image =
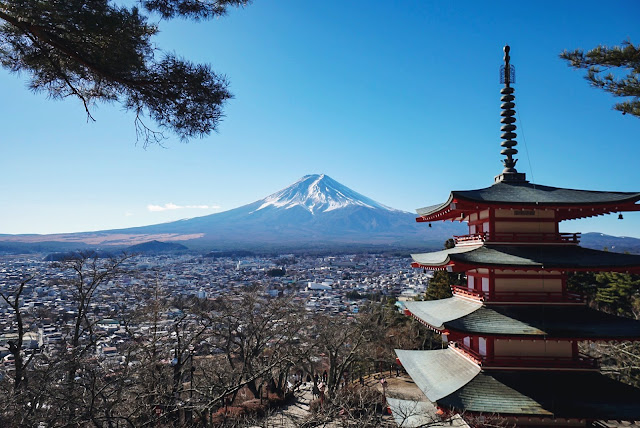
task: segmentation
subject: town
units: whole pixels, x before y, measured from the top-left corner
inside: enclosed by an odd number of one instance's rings
[[[423,298],[431,273],[411,268],[406,257],[380,254],[358,254],[329,256],[289,254],[275,256],[223,257],[213,254],[170,254],[98,257],[97,253],[71,253],[52,261],[43,254],[3,257],[0,280],[3,301],[0,307],[0,380],[16,391],[27,392],[27,378],[54,380],[49,387],[70,395],[75,388],[81,402],[99,377],[100,389],[125,387],[133,395],[145,378],[142,368],[156,367],[154,386],[140,386],[150,396],[150,390],[164,390],[139,411],[137,422],[155,413],[159,421],[185,420],[216,421],[211,412],[219,410],[226,419],[228,404],[248,403],[255,397],[263,398],[262,385],[270,381],[269,391],[285,398],[312,375],[314,388],[327,386],[333,397],[339,388],[373,372],[393,367],[392,345],[383,358],[367,350],[368,367],[354,350],[379,340],[386,330],[359,320],[361,308],[386,302],[386,309],[417,329],[417,324],[401,314],[404,301]],[[317,343],[336,339],[339,358],[331,360],[331,346]],[[40,407],[40,411],[60,405],[49,396]],[[38,421],[56,422],[36,412]],[[77,403],[68,407],[71,414],[83,406]],[[251,356],[243,355],[243,347],[252,347]],[[206,408],[208,413],[195,416],[196,409]],[[217,359],[226,353],[229,366]],[[235,373],[234,366],[241,361],[245,365]],[[206,380],[218,376],[229,376],[223,380]],[[304,382],[310,395],[311,383]],[[237,349],[231,342],[242,342]]]
[[[134,308],[139,301],[137,292],[143,287],[161,287],[163,294],[203,299],[228,298],[250,286],[256,287],[273,297],[289,295],[310,313],[340,314],[357,313],[359,305],[368,298],[379,300],[382,296],[393,297],[399,300],[418,299],[424,294],[431,274],[411,268],[407,257],[361,254],[334,256],[304,256],[287,254],[275,257],[217,258],[198,255],[176,255],[136,256],[125,261],[124,267],[128,273],[99,286],[89,308],[93,317],[99,320],[96,328],[105,334],[95,357],[118,357],[118,345],[122,343],[118,311],[126,307]],[[20,307],[29,330],[26,334],[25,348],[34,351],[53,350],[66,330],[65,326],[73,317],[75,308],[74,295],[67,285],[73,273],[56,268],[54,263],[44,260],[45,254],[23,256],[4,255],[0,269],[0,290],[10,290],[27,277],[34,276],[23,289]],[[16,334],[15,317],[6,302],[0,303],[0,355],[3,372],[14,369],[7,344]],[[270,271],[281,269],[280,276],[269,276]],[[172,315],[169,311],[163,315],[166,319]]]

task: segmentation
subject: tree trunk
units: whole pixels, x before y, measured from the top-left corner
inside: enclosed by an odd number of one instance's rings
[[[256,399],[260,398],[260,392],[257,387],[256,382],[254,379],[246,384],[247,387]]]

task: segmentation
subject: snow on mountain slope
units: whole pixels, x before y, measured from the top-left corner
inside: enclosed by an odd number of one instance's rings
[[[351,206],[361,206],[395,212],[401,211],[386,206],[352,190],[324,174],[319,175],[315,174],[305,176],[290,186],[264,198],[257,211],[270,207],[289,209],[295,207],[301,207],[313,214],[330,211]]]
[[[55,237],[39,236],[37,241],[86,242],[95,245],[128,245],[152,240],[167,241],[184,241],[200,247],[231,248],[334,248],[357,245],[367,248],[371,246],[414,248],[440,248],[445,240],[455,235],[466,233],[467,228],[461,223],[438,222],[429,227],[415,222],[415,214],[391,208],[346,187],[326,175],[307,175],[290,186],[255,202],[215,214],[159,224],[123,229],[61,235]]]

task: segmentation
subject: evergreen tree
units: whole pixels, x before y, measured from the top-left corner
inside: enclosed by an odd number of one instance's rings
[[[574,272],[568,274],[567,285],[569,291],[585,295],[589,301],[594,301],[598,289],[598,285],[595,278],[596,273],[590,272]]]
[[[286,272],[285,268],[284,267],[282,268],[275,268],[267,270],[266,274],[270,277],[281,277],[285,276]]]
[[[165,19],[181,17],[197,20],[224,15],[228,6],[243,6],[251,0],[138,0],[140,8],[114,5],[110,0],[0,0],[0,19],[5,22],[0,27],[0,64],[13,73],[23,72],[29,76],[29,88],[36,92],[43,92],[53,99],[75,97],[83,103],[88,116],[92,120],[91,107],[97,102],[118,102],[127,110],[135,112],[136,131],[146,144],[163,138],[162,133],[151,130],[141,119],[146,116],[152,119],[161,131],[168,130],[185,140],[206,135],[215,130],[222,116],[222,105],[231,97],[225,77],[214,73],[208,65],[194,64],[171,54],[161,52],[151,43],[151,39],[158,31],[156,25],[149,23],[147,14],[158,13]]]
[[[610,47],[602,45],[585,52],[581,49],[577,49],[571,52],[565,50],[559,57],[568,61],[570,66],[579,69],[586,69],[588,73],[585,77],[592,86],[602,89],[618,97],[631,97],[631,99],[615,104],[614,108],[624,114],[631,114],[640,118],[640,46],[636,47],[629,41],[624,41],[621,46],[614,46]]]
[[[450,297],[452,296],[451,287],[452,282],[449,273],[445,271],[436,271],[433,278],[429,280],[429,282],[425,296],[425,300],[436,300]]]
[[[466,280],[463,276],[445,271],[436,271],[433,278],[429,280],[428,286],[425,295],[425,300],[435,300],[452,297],[451,285],[466,285]],[[451,238],[444,242],[444,249],[451,249],[455,247],[455,240]]]
[[[567,283],[569,291],[580,293],[585,295],[590,303],[599,309],[619,315],[629,317],[640,318],[640,276],[635,274],[630,274],[610,272],[602,272],[598,273],[588,272],[576,272],[569,275]]]
[[[629,274],[608,272],[604,272],[596,274],[596,280],[598,284],[598,289],[596,293],[595,300],[597,304],[602,305],[614,313],[624,316],[632,316],[639,297],[640,281],[637,277]]]

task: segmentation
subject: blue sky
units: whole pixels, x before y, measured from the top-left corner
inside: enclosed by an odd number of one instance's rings
[[[259,0],[220,19],[195,23],[182,20],[158,22],[161,32],[154,40],[160,49],[176,52],[192,61],[210,63],[215,71],[227,75],[235,98],[228,103],[219,133],[184,144],[172,137],[162,147],[136,145],[132,114],[126,114],[119,105],[100,104],[92,111],[97,122],[88,122],[81,104],[75,100],[54,101],[26,89],[25,77],[0,71],[2,146],[0,161],[0,233],[54,233],[98,230],[150,224],[215,213],[255,201],[288,185],[307,174],[323,173],[384,204],[409,211],[446,200],[450,191],[487,187],[501,170],[498,73],[504,44],[509,43],[517,75],[516,92],[519,170],[539,184],[582,189],[639,191],[640,119],[612,111],[613,97],[589,87],[582,73],[569,68],[557,55],[564,49],[591,48],[599,44],[615,45],[627,39],[640,44],[640,2],[559,1],[516,2],[512,1],[340,1]],[[628,213],[622,222],[614,216],[566,224],[564,231],[598,231],[611,234],[640,237],[640,214]]]

